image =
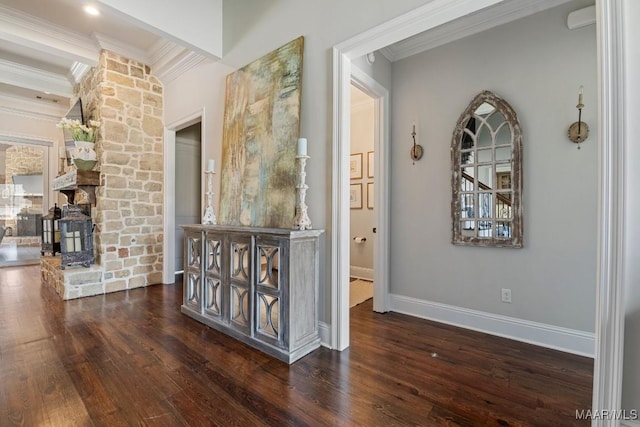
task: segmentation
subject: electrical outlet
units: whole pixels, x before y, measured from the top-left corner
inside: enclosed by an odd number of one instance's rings
[[[511,293],[511,289],[503,288],[501,290],[501,298],[502,302],[510,303],[512,302]]]

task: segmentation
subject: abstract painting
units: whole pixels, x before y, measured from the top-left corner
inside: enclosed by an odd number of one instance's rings
[[[275,228],[292,228],[295,214],[297,176],[295,156],[299,127],[301,96],[303,49],[304,38],[300,37],[236,71],[227,76],[222,151],[220,205],[218,223],[225,225],[236,225]]]

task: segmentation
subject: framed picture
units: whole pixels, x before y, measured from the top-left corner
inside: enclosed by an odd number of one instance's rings
[[[363,154],[361,153],[357,153],[355,154],[351,154],[350,159],[350,179],[361,179],[363,176],[362,172],[362,168]]]
[[[374,151],[369,151],[367,154],[367,177],[372,178],[374,177]]]
[[[512,172],[509,171],[505,172],[496,172],[497,189],[511,189],[511,173]]]
[[[350,200],[350,209],[362,209],[362,184],[361,183],[357,184],[350,184],[350,192],[349,196]]]
[[[373,209],[374,207],[374,183],[370,182],[368,183],[367,184],[367,208],[369,209]]]

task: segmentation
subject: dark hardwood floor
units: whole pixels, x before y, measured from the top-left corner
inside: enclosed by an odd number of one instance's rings
[[[38,266],[0,268],[0,426],[199,426],[220,425],[401,426],[410,425],[433,426],[562,426],[590,424],[575,419],[576,409],[588,409],[591,404],[593,360],[394,313],[373,314],[371,300],[351,309],[351,348],[341,353],[322,348],[289,366],[194,321],[180,313],[181,285],[163,285],[64,302],[40,281]]]

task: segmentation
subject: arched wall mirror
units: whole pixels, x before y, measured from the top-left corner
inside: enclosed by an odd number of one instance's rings
[[[452,170],[452,243],[462,245],[521,248],[523,235],[522,206],[522,133],[516,113],[506,101],[489,91],[483,91],[474,98],[458,120],[453,135],[451,148]]]

